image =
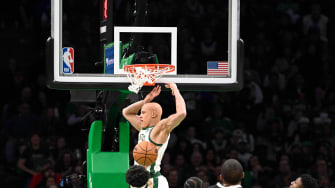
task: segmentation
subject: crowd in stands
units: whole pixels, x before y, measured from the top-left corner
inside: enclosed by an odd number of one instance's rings
[[[177,129],[172,133],[168,147],[163,159],[161,172],[167,178],[171,188],[180,188],[189,177],[195,176],[200,178],[207,186],[216,184],[222,162],[229,158],[239,159],[245,171],[245,177],[241,185],[246,188],[285,188],[302,173],[312,174],[318,181],[321,188],[335,188],[335,92],[334,75],[335,75],[333,27],[330,16],[332,9],[330,1],[296,0],[261,0],[253,1],[241,0],[241,36],[245,43],[244,86],[241,91],[223,92],[182,92],[187,108],[188,116]],[[1,57],[1,75],[2,96],[0,102],[1,119],[0,124],[0,187],[58,188],[63,178],[83,174],[84,170],[82,165],[86,158],[88,131],[94,117],[87,115],[91,107],[86,104],[70,103],[70,91],[49,89],[46,85],[45,58],[45,41],[50,35],[50,2],[45,0],[21,0],[8,2],[11,8],[2,7],[0,19]],[[200,26],[207,24],[211,25],[205,32],[209,37],[208,41],[198,41],[193,39],[200,33],[192,33],[192,24],[181,32],[186,44],[179,58],[186,62],[189,71],[199,69],[197,58],[205,58],[216,56],[220,53],[215,44],[215,36],[219,34],[217,23],[223,18],[217,13],[225,7],[213,6],[221,0],[186,0],[182,2],[164,0],[165,6],[178,8],[179,3],[183,4],[185,16],[183,21],[192,23],[196,20]],[[158,99],[165,111],[163,116],[174,110],[170,105],[168,94]],[[182,16],[173,12],[166,12],[165,22],[173,21],[176,16]],[[131,129],[131,148],[135,146],[137,135],[136,130]],[[207,14],[206,20],[200,19],[202,14]],[[193,57],[191,52],[196,52],[197,56]]]

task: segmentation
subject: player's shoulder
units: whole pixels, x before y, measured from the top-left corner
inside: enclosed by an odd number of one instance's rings
[[[153,132],[157,133],[158,132],[166,132],[166,134],[168,134],[172,131],[169,128],[168,124],[168,120],[167,119],[163,119],[157,123],[154,127],[152,131]]]
[[[156,128],[161,129],[162,129],[166,126],[168,121],[167,118],[163,118],[165,119],[162,119],[158,122],[154,128],[158,127]]]

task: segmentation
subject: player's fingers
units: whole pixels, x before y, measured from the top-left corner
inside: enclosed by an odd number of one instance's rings
[[[159,84],[156,88],[156,92],[160,92],[161,88],[161,86]]]
[[[165,83],[165,87],[168,88],[170,88],[170,84],[172,83]]]
[[[156,92],[158,87],[159,86],[157,86],[153,88],[152,91],[152,92]]]

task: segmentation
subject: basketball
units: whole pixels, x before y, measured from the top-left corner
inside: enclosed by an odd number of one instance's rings
[[[157,148],[156,147],[153,143],[146,141],[142,141],[135,146],[133,150],[133,157],[135,161],[139,164],[143,166],[149,166],[153,163],[154,163],[157,158],[158,152]]]

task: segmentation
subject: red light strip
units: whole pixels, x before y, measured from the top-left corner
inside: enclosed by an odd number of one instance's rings
[[[108,8],[107,4],[108,0],[104,0],[104,19],[106,20],[108,17],[108,13],[107,15]]]

